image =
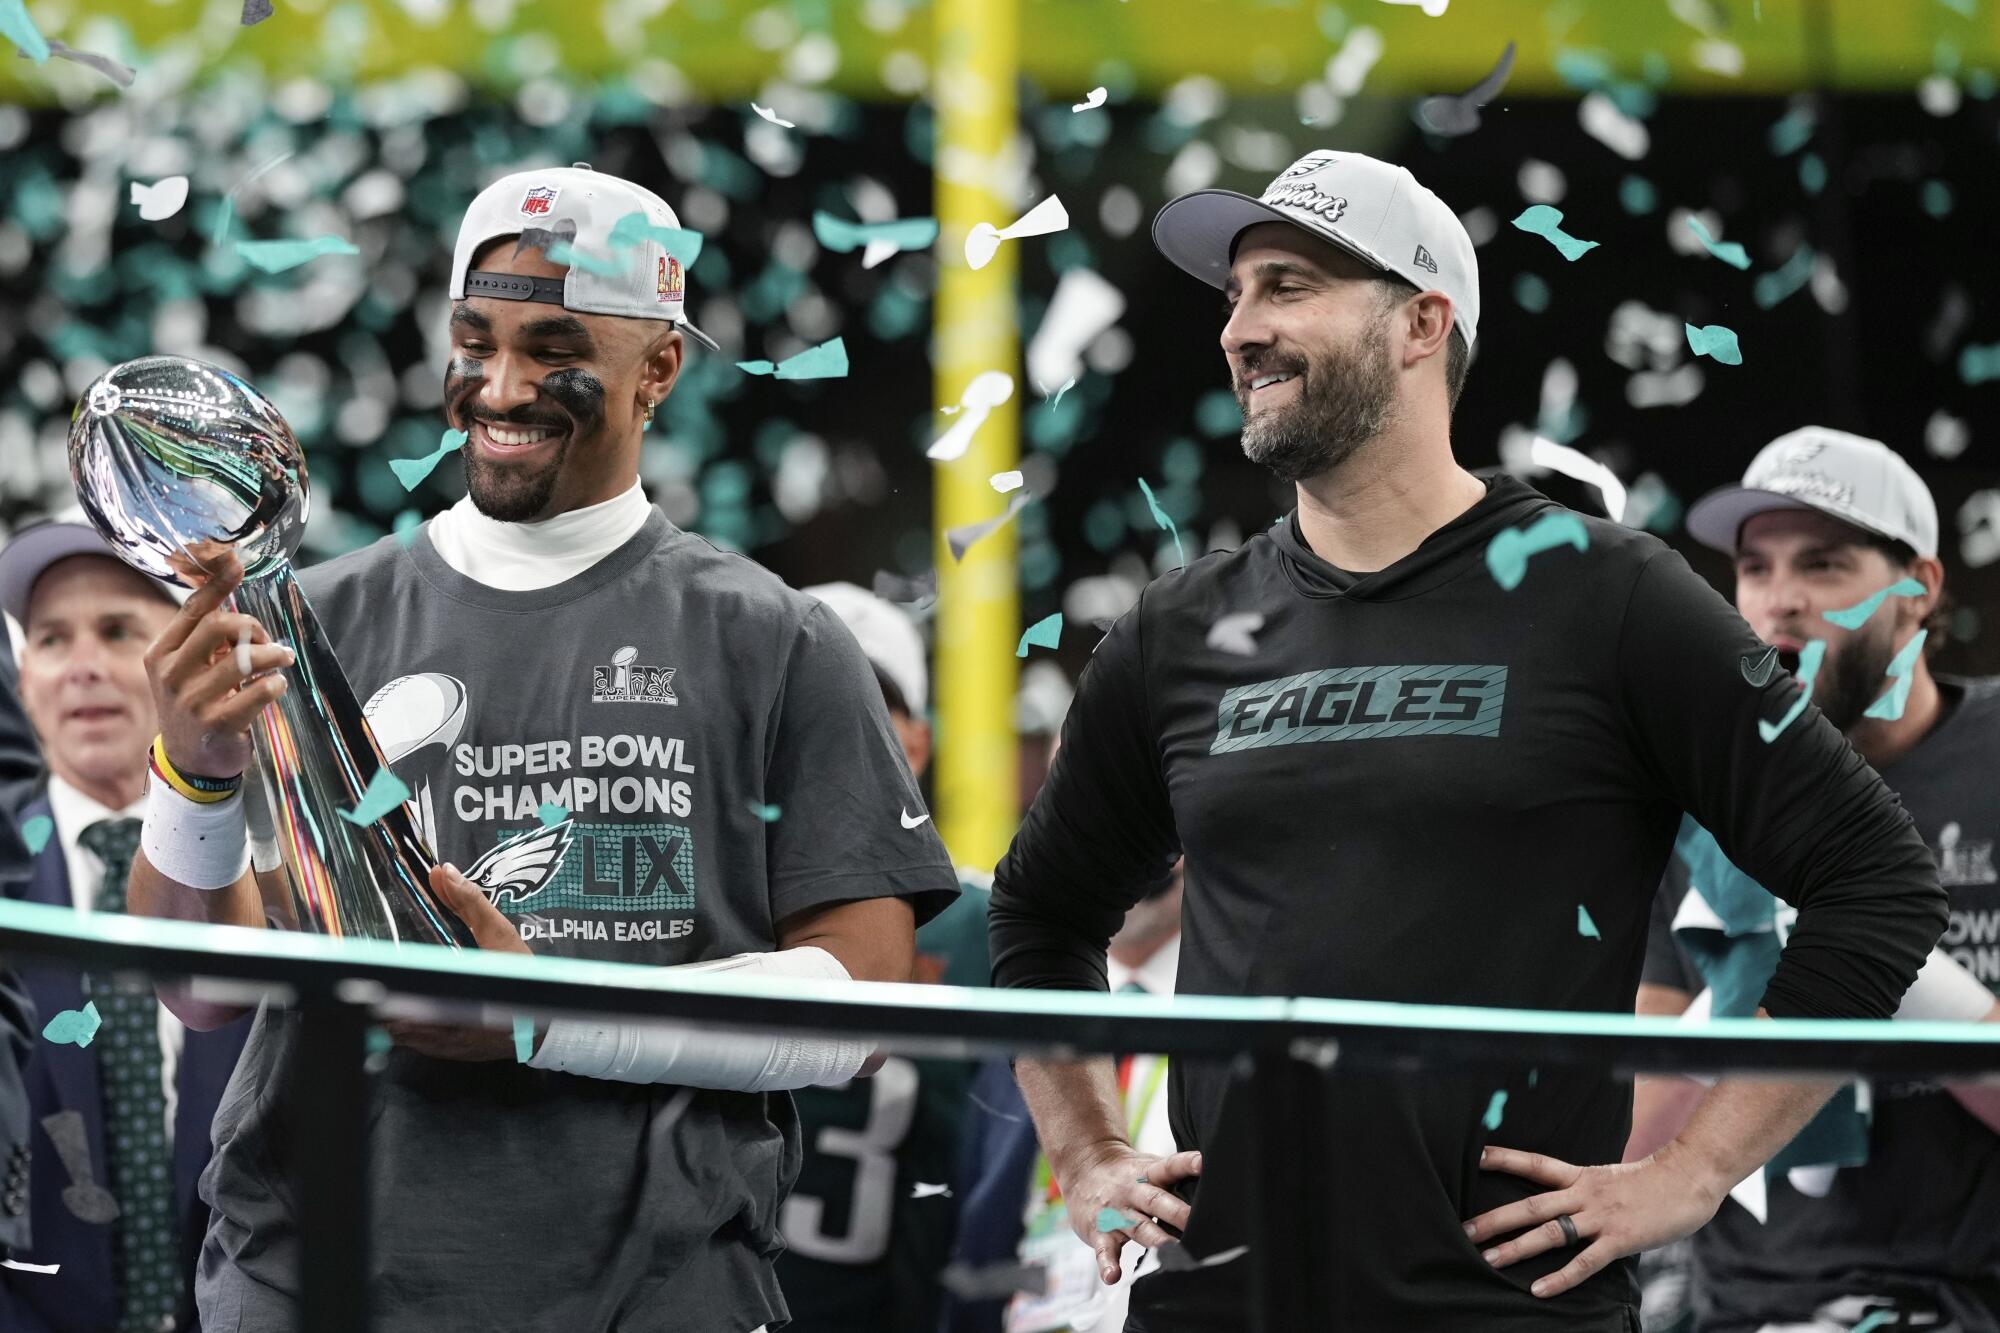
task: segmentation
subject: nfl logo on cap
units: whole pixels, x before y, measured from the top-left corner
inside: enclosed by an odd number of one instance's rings
[[[537,216],[546,215],[550,212],[559,192],[555,187],[532,187],[527,192],[520,209],[524,215]]]

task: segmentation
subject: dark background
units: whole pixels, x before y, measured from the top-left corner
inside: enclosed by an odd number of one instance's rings
[[[1162,260],[1145,234],[1187,146],[1254,131],[1275,165],[1225,149],[1211,183],[1254,193],[1290,159],[1316,146],[1356,149],[1403,162],[1474,225],[1484,300],[1476,358],[1454,429],[1463,463],[1495,466],[1505,432],[1537,425],[1546,367],[1567,359],[1579,385],[1571,412],[1540,424],[1611,466],[1628,485],[1653,473],[1674,496],[1652,524],[1726,588],[1726,564],[1678,530],[1680,505],[1737,477],[1759,445],[1803,423],[1832,425],[1883,438],[1915,463],[1938,500],[1949,587],[1960,607],[1941,670],[2000,672],[2000,565],[1970,570],[1959,557],[1958,512],[1971,493],[1999,486],[2000,380],[1971,385],[1958,372],[1967,345],[2000,344],[1993,173],[2000,104],[1971,95],[1945,118],[1898,96],[1672,99],[1629,85],[1616,90],[1649,124],[1651,153],[1628,163],[1582,132],[1574,99],[1502,101],[1470,137],[1433,140],[1414,128],[1406,101],[1359,100],[1335,127],[1302,126],[1290,101],[1236,102],[1209,118],[1172,105],[1117,104],[1086,117],[1025,90],[1023,120],[1034,142],[1033,195],[1061,194],[1073,221],[1068,232],[1019,244],[1024,346],[1063,267],[1091,265],[1125,293],[1130,308],[1058,407],[1023,384],[1023,447],[1048,497],[1021,514],[1024,625],[1054,610],[1094,619],[1176,558],[1136,487],[1146,477],[1193,553],[1238,541],[1290,506],[1286,492],[1240,458],[1224,388],[1220,297]],[[86,116],[6,110],[0,140],[13,135],[0,201],[0,518],[9,528],[67,498],[60,443],[73,397],[108,362],[164,350],[229,360],[278,400],[307,445],[317,495],[309,556],[342,551],[450,503],[462,486],[453,460],[406,496],[384,460],[427,452],[437,441],[444,283],[459,212],[484,182],[519,165],[585,160],[656,187],[709,242],[691,273],[692,313],[725,343],[723,359],[695,349],[645,460],[649,488],[676,520],[750,553],[794,584],[923,570],[931,559],[928,441],[947,419],[934,415],[927,343],[935,260],[904,254],[872,271],[811,241],[814,208],[854,217],[857,198],[885,188],[901,217],[930,212],[929,111],[921,106],[843,103],[802,145],[802,169],[782,175],[754,158],[755,118],[738,109],[667,113],[612,93],[577,94],[555,124],[531,124],[520,105],[466,93],[425,106],[341,93],[317,103],[219,96],[168,117],[121,125],[117,104]],[[1742,366],[1698,360],[1704,387],[1685,406],[1632,407],[1606,335],[1625,302],[1740,334]],[[225,194],[274,155],[294,155],[238,191],[228,239],[341,233],[363,251],[266,278],[211,241]],[[1519,174],[1531,157],[1561,168],[1566,230],[1602,244],[1575,262],[1506,223],[1526,205]],[[853,362],[849,378],[803,384],[743,376],[733,359],[784,356],[839,333]],[[1707,209],[1753,259],[1748,273],[1669,244],[1673,208]],[[128,178],[190,173],[195,193],[179,218],[146,224],[122,198]],[[1825,276],[1763,310],[1753,290],[1808,245],[1846,293],[1837,312],[1823,305]],[[1963,421],[1971,443],[1950,460],[1926,450],[1926,426],[1939,411]],[[1108,230],[1103,197],[1117,186],[1138,200],[1137,230]],[[1594,491],[1548,474],[1534,481],[1562,501],[1596,510]],[[1649,182],[1657,203],[1635,214],[1620,197],[1628,176]],[[1774,142],[1773,126],[1789,114],[1812,119],[1803,143]],[[1059,660],[1077,669],[1095,635],[1067,636]],[[1524,308],[1518,285],[1546,284],[1546,309]],[[1653,364],[1664,370],[1694,361],[1682,340]]]

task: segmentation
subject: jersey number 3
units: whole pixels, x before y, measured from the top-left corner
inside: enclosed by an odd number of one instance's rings
[[[825,1199],[795,1194],[786,1199],[781,1212],[781,1228],[789,1249],[803,1256],[830,1263],[856,1265],[877,1262],[887,1251],[895,1205],[896,1154],[912,1127],[917,1102],[918,1072],[910,1060],[890,1056],[868,1083],[871,1094],[868,1120],[860,1130],[826,1127],[818,1131],[814,1147],[828,1157],[849,1157],[856,1163],[847,1235],[828,1235],[823,1229],[826,1211]]]

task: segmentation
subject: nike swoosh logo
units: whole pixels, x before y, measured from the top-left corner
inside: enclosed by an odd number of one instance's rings
[[[930,815],[926,813],[914,818],[904,809],[900,814],[901,826],[907,830],[917,828],[930,819]]]
[[[1766,649],[1761,655],[1745,654],[1740,660],[1740,667],[1743,678],[1753,687],[1762,688],[1769,684],[1778,662],[1778,650],[1773,646]]]

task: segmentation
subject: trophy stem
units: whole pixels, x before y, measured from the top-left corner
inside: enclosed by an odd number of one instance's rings
[[[278,701],[263,711],[253,731],[254,761],[276,830],[294,918],[301,929],[319,933],[474,947],[469,929],[436,898],[428,879],[435,861],[406,804],[400,803],[368,824],[358,824],[343,815],[355,811],[378,772],[388,766],[324,630],[308,602],[289,560],[281,560],[271,572],[241,585],[233,596],[236,608],[259,619],[275,641],[293,648],[296,660],[282,671],[289,685]]]

